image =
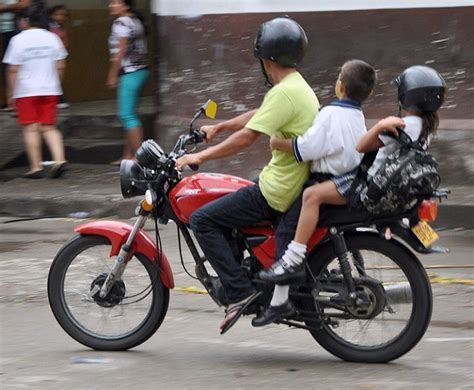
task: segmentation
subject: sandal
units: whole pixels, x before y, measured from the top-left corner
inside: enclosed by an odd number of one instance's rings
[[[42,169],[37,171],[25,173],[23,176],[23,178],[30,179],[40,179],[44,177],[44,170]]]
[[[58,178],[64,174],[66,172],[67,168],[67,162],[61,162],[63,163],[54,164],[49,174],[49,177],[54,179]]]
[[[220,328],[221,330],[220,334],[222,335],[226,333],[240,318],[245,311],[263,292],[259,291],[254,293],[243,302],[234,305],[230,308],[226,309],[225,316]]]

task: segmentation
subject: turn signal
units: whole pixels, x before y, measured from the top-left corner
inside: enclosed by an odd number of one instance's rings
[[[438,204],[436,201],[430,200],[424,200],[418,210],[418,215],[420,220],[422,221],[431,222],[435,221],[437,216],[438,210]]]
[[[154,208],[152,204],[148,203],[147,200],[143,200],[141,204],[141,207],[147,212],[151,212],[153,209]]]

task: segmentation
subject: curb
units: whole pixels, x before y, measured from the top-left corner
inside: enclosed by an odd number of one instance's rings
[[[135,216],[135,209],[139,200],[120,200],[101,197],[92,197],[94,198],[83,197],[79,199],[64,198],[54,199],[39,198],[35,199],[21,197],[13,199],[2,199],[0,196],[0,215],[9,217],[22,218],[56,218],[67,217],[81,219],[111,217],[123,219],[131,218]]]

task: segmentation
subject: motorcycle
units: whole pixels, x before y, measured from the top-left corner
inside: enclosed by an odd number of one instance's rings
[[[204,256],[200,255],[189,229],[189,218],[193,212],[205,204],[255,182],[233,176],[210,173],[199,173],[186,177],[176,167],[176,160],[205,139],[205,134],[193,125],[203,115],[215,119],[218,104],[210,100],[194,114],[188,133],[180,136],[172,151],[168,154],[153,140],[146,140],[136,153],[136,161],[124,160],[120,168],[121,191],[124,197],[145,196],[137,208],[137,219],[133,226],[119,221],[99,221],[87,223],[76,228],[77,235],[60,249],[51,266],[48,278],[48,296],[52,312],[63,329],[79,343],[97,350],[127,350],[144,342],[158,330],[167,312],[169,300],[169,290],[174,288],[173,274],[167,257],[162,249],[158,224],[172,221],[176,224],[182,266],[181,235],[195,260],[195,274],[216,304],[223,307],[228,304],[221,282]],[[321,209],[320,221],[311,239],[306,263],[307,275],[305,280],[290,287],[290,298],[296,310],[295,315],[281,320],[280,324],[309,331],[315,341],[332,354],[346,361],[379,363],[394,360],[410,351],[422,338],[430,322],[432,310],[432,294],[429,279],[421,263],[413,251],[424,254],[443,250],[430,244],[438,237],[428,224],[437,218],[437,198],[447,197],[448,190],[439,190],[433,194],[421,196],[415,208],[401,215],[374,216],[351,212],[344,206],[328,206]],[[232,244],[235,257],[262,295],[244,314],[258,316],[270,302],[273,285],[257,279],[258,272],[271,266],[275,259],[275,241],[272,221],[232,231]],[[142,230],[149,216],[155,222],[155,241]]]

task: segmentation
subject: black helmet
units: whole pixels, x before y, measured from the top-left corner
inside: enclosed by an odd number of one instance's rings
[[[407,69],[392,82],[398,86],[398,98],[401,107],[406,110],[412,109],[422,113],[429,112],[434,112],[438,110],[444,102],[447,91],[446,83],[440,74],[432,68],[425,66],[412,66]]]
[[[278,17],[262,24],[258,30],[255,42],[254,55],[260,59],[268,59],[282,66],[295,68],[299,64],[303,58],[305,53],[308,41],[305,33],[302,27],[295,21],[287,17]]]

